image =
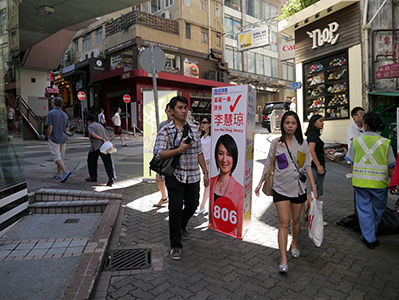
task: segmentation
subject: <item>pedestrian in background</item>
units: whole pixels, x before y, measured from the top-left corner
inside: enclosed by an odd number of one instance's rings
[[[104,127],[105,129],[106,127],[106,122],[104,113],[104,109],[100,109],[100,113],[98,115],[98,123]]]
[[[164,126],[158,133],[154,150],[155,157],[159,159],[164,159],[177,156],[179,157],[179,164],[176,168],[172,176],[166,178],[166,185],[169,197],[169,225],[171,249],[170,255],[172,259],[177,260],[181,259],[182,255],[182,236],[185,240],[190,238],[187,228],[188,221],[190,220],[199,204],[200,178],[199,164],[204,174],[204,185],[206,188],[209,184],[208,170],[206,169],[198,127],[194,124],[186,121],[188,109],[188,100],[182,96],[176,96],[171,99],[170,104],[170,108],[174,117],[173,121]],[[177,138],[174,140],[175,134]]]
[[[7,114],[8,130],[10,132],[12,132],[14,124],[15,116],[15,111],[9,104],[7,107]]]
[[[351,165],[352,179],[352,183],[355,188],[356,198],[356,204],[361,232],[361,241],[365,242],[368,248],[373,249],[381,244],[376,238],[378,225],[385,210],[387,202],[389,181],[389,176],[392,176],[393,171],[395,164],[395,159],[390,140],[380,136],[377,132],[382,130],[386,127],[380,116],[374,112],[369,112],[364,115],[364,127],[365,133],[359,137],[354,137],[352,144],[345,158]]]
[[[159,189],[161,193],[161,198],[159,202],[153,205],[155,207],[159,207],[166,203],[168,203],[167,192],[166,194],[165,176],[161,175],[157,173],[156,176],[156,182]],[[170,104],[169,102],[166,106],[165,112],[167,116],[167,120],[165,120],[158,125],[157,132],[158,132],[167,124],[173,120],[173,115],[170,108]]]
[[[309,150],[312,157],[311,169],[315,182],[317,186],[317,193],[318,197],[323,195],[324,180],[326,171],[325,165],[324,146],[324,142],[320,139],[321,131],[324,127],[324,117],[321,115],[313,115],[309,121],[308,127],[304,135],[307,136],[307,142],[309,146]],[[309,208],[310,208],[312,196],[311,195],[310,193],[305,204],[305,213],[307,214]]]
[[[211,141],[211,117],[208,116],[203,118],[200,124],[201,136],[201,143],[203,148],[203,152],[206,166],[206,170],[210,171],[210,163]],[[209,197],[210,188],[209,186],[204,188],[203,198],[199,208],[199,209],[195,212],[199,214],[205,211],[205,205]]]
[[[292,111],[296,112],[296,99],[294,96],[291,101],[292,101],[290,105],[290,111]]]
[[[364,117],[364,109],[361,107],[356,107],[351,110],[351,115],[354,121],[351,125],[348,126],[347,131],[347,135],[348,151],[350,147],[351,147],[354,136],[355,137],[361,136],[364,132],[363,124],[364,120],[363,115]],[[356,193],[354,190],[354,214],[357,214],[356,205]]]
[[[115,115],[112,117],[112,121],[114,125],[114,134],[110,139],[111,142],[115,137],[119,135],[121,140],[121,146],[126,146],[128,145],[124,143],[123,133],[121,125],[121,119],[120,115],[121,111],[121,108],[118,107],[117,106]]]
[[[64,161],[65,160],[66,144],[68,128],[68,117],[66,113],[61,110],[61,108],[63,101],[61,97],[54,97],[51,101],[52,110],[48,112],[46,119],[46,125],[48,125],[48,135],[49,147],[51,155],[55,162],[57,166],[57,173],[52,177],[55,179],[61,179],[61,182],[65,182],[72,173],[66,168]]]
[[[100,156],[103,162],[108,178],[107,186],[112,186],[116,177],[114,171],[114,167],[111,154],[105,154],[99,151],[101,147],[108,139],[108,134],[104,127],[97,123],[95,115],[91,114],[87,115],[88,128],[88,132],[91,142],[91,146],[88,155],[87,161],[88,165],[88,169],[90,177],[85,180],[91,182],[97,182],[98,157]]]
[[[273,181],[273,199],[277,212],[279,222],[278,235],[278,242],[281,259],[278,270],[282,273],[288,272],[287,256],[288,230],[291,218],[292,226],[292,236],[291,253],[294,258],[300,257],[300,251],[298,247],[298,240],[301,228],[300,225],[300,216],[302,205],[306,200],[306,183],[300,180],[299,172],[305,172],[311,184],[314,195],[317,199],[317,187],[314,180],[311,168],[311,157],[308,144],[304,142],[300,122],[298,116],[295,112],[289,111],[283,114],[281,122],[281,137],[273,140],[271,144],[264,168],[264,175],[273,162],[275,165],[275,169]],[[263,174],[258,185],[255,189],[255,194],[258,196],[265,178]],[[273,153],[276,146],[275,161],[272,162]]]

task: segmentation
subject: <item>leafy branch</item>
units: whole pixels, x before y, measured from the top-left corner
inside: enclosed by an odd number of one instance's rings
[[[320,0],[288,0],[284,5],[281,10],[281,15],[277,17],[277,20],[283,20],[293,15],[307,7],[310,6],[319,1]]]

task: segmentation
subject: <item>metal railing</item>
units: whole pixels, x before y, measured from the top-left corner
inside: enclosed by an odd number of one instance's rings
[[[44,126],[43,122],[33,111],[29,106],[23,99],[21,96],[17,96],[19,106],[18,108],[21,113],[22,116],[33,131],[39,140],[42,136],[44,132]]]

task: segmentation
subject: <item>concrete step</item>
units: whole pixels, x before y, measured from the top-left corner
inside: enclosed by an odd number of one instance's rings
[[[94,200],[119,200],[122,198],[122,194],[107,192],[84,191],[80,190],[55,189],[49,189],[43,188],[29,195],[29,201],[31,205],[36,202],[71,201]]]
[[[59,201],[43,201],[35,202],[29,205],[28,209],[30,213],[39,214],[65,214],[69,213],[73,214],[80,213],[103,213],[110,201],[106,199],[96,200],[98,199],[92,199],[88,200],[81,200],[65,201],[67,200]]]

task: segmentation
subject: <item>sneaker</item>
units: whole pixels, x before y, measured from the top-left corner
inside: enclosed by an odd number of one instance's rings
[[[170,253],[171,258],[175,260],[180,260],[182,256],[182,252],[181,248],[173,248]]]
[[[61,179],[61,174],[57,174],[57,173],[53,175],[53,179]]]
[[[107,183],[107,186],[113,187],[112,186],[114,182],[111,178]]]
[[[153,204],[153,207],[159,207],[163,205],[164,204],[169,202],[168,199],[169,198],[163,198],[165,199],[161,199],[157,204]]]
[[[66,171],[63,175],[62,180],[61,178],[61,183],[65,182],[71,174],[71,172],[70,171]]]
[[[205,210],[205,208],[204,208],[200,210],[196,210],[196,213],[199,214],[203,213]]]
[[[182,228],[181,230],[183,239],[184,239],[188,240],[190,237],[189,233],[187,229],[188,228]]]
[[[85,181],[90,182],[97,182],[97,179],[95,178],[86,178]]]

